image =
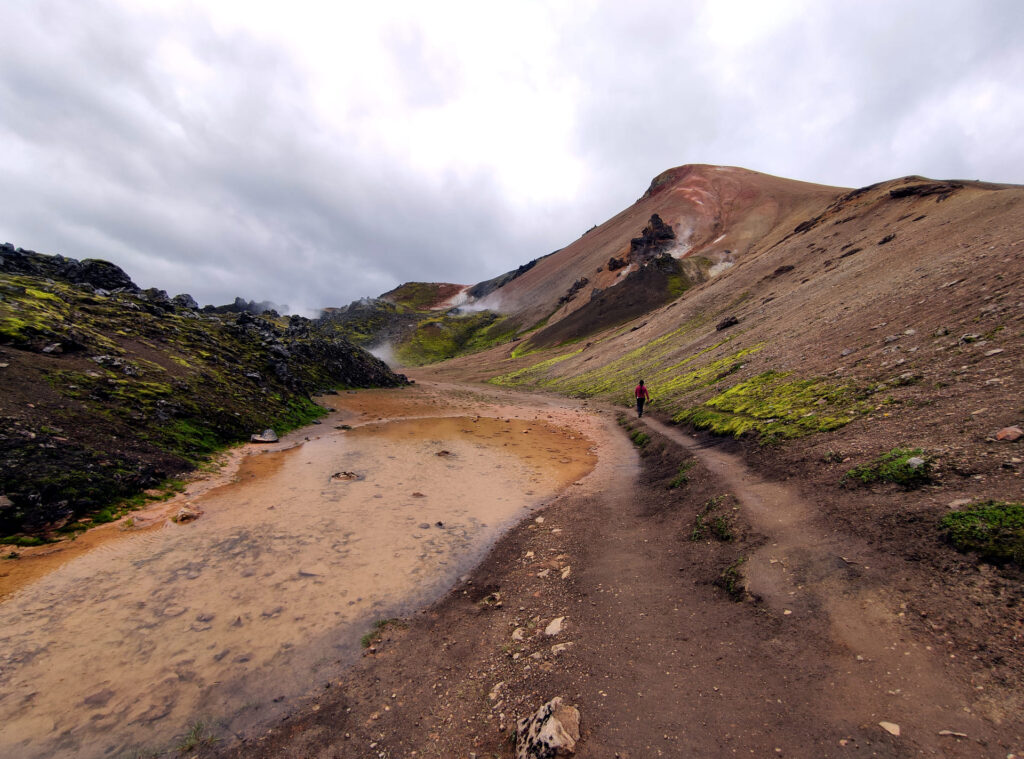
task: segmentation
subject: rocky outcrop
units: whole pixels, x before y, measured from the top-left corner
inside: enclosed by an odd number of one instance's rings
[[[641,264],[653,259],[673,247],[676,236],[674,231],[669,225],[665,224],[658,214],[653,214],[650,218],[648,225],[644,227],[640,236],[631,240],[629,256],[630,260]]]
[[[21,532],[49,532],[72,527],[82,519],[109,521],[117,514],[116,503],[196,465],[220,447],[249,439],[253,431],[272,427],[281,432],[308,423],[325,412],[310,396],[339,387],[400,386],[407,380],[327,326],[299,316],[282,317],[269,310],[255,316],[249,309],[221,313],[198,310],[191,295],[170,296],[160,288],[140,289],[114,264],[48,256],[7,246],[0,249],[0,394],[5,400],[0,415],[0,488],[5,500],[0,512],[0,536]]]
[[[86,285],[92,288],[113,292],[118,290],[135,291],[140,290],[126,273],[116,265],[100,259],[86,259],[81,261],[57,255],[51,256],[20,248],[15,248],[11,243],[5,243],[0,248],[0,272],[28,275],[36,277],[60,279],[79,285]]]

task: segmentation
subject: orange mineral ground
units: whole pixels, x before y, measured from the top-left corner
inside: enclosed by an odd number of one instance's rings
[[[439,596],[472,566],[505,528],[586,475],[595,466],[592,414],[536,399],[531,407],[509,408],[477,398],[416,389],[404,391],[372,391],[328,397],[338,409],[319,426],[298,432],[273,449],[238,457],[237,471],[220,474],[223,483],[183,500],[202,515],[195,521],[175,525],[162,514],[158,526],[137,533],[113,530],[90,551],[71,544],[65,557],[48,548],[38,560],[26,551],[24,586],[0,603],[0,629],[3,633],[0,755],[26,757],[89,757],[168,748],[198,720],[215,718],[237,729],[275,713],[293,699],[323,685],[359,652],[359,641],[375,621],[408,612]]]

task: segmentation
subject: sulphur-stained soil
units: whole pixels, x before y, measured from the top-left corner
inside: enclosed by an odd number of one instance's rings
[[[435,604],[383,627],[359,662],[340,677],[324,678],[306,698],[292,702],[286,717],[237,736],[212,731],[191,752],[200,757],[509,757],[515,721],[558,694],[581,711],[580,757],[725,756],[861,757],[1009,757],[1024,749],[1024,727],[1018,688],[1022,657],[1016,649],[1020,587],[1013,574],[973,562],[919,529],[912,552],[897,551],[887,523],[855,525],[853,508],[871,498],[899,499],[898,491],[838,490],[786,469],[815,451],[813,439],[771,453],[710,437],[696,439],[654,417],[638,421],[620,410],[590,406],[587,416],[596,425],[597,467],[548,506],[505,533],[478,567]],[[421,390],[410,409],[398,393],[352,410],[353,415],[429,415],[450,402],[505,402],[511,410],[524,396],[490,389],[438,384]]]
[[[162,755],[188,745],[207,722],[230,735],[277,717],[326,678],[334,678],[358,655],[360,638],[378,620],[403,615],[434,600],[469,570],[507,527],[587,475],[595,463],[595,424],[583,410],[543,401],[510,405],[477,400],[468,405],[451,392],[442,404],[412,389],[405,391],[372,391],[324,397],[339,408],[323,422],[265,448],[250,446],[234,459],[237,466],[207,483],[193,483],[170,510],[185,508],[198,518],[171,523],[165,508],[140,512],[82,542],[29,549],[3,566],[26,568],[5,578],[13,591],[0,605],[0,757],[36,758]],[[372,415],[390,406],[387,420]],[[397,392],[408,402],[395,405]]]

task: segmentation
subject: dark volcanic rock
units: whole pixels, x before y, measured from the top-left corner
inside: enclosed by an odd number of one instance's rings
[[[642,231],[641,236],[631,240],[630,258],[636,262],[644,263],[656,257],[669,249],[674,245],[675,233],[669,225],[665,224],[658,214],[652,214],[648,224]]]

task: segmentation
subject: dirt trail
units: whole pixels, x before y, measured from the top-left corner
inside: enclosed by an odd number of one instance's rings
[[[921,756],[1005,758],[1021,745],[1017,716],[1000,714],[989,693],[968,680],[981,669],[935,649],[915,634],[902,612],[891,572],[899,562],[836,532],[817,518],[815,508],[786,485],[759,478],[738,458],[649,418],[652,441],[641,454],[614,422],[619,410],[590,406],[586,414],[598,442],[598,465],[588,477],[554,501],[539,518],[523,521],[502,538],[478,568],[441,601],[385,633],[374,652],[336,683],[260,734],[207,752],[234,758],[509,757],[508,733],[516,718],[560,694],[582,711],[582,738],[576,754],[583,759],[676,756],[902,757]],[[386,414],[427,413],[427,403],[506,403],[508,414],[516,414],[517,393],[438,384],[408,408],[397,395]],[[690,539],[700,505],[729,493],[737,500],[732,541]],[[744,557],[751,598],[738,604],[720,587],[723,569]],[[669,490],[666,485],[691,455],[699,460],[685,486]],[[573,406],[566,400],[529,395],[534,405]],[[547,623],[563,616],[564,630],[553,638],[543,634]],[[888,733],[880,722],[899,724],[900,737]],[[384,412],[372,405],[357,414]]]
[[[820,657],[828,668],[827,711],[859,723],[886,721],[899,724],[902,732],[924,750],[941,753],[949,746],[949,737],[940,731],[955,731],[975,737],[990,737],[991,728],[981,715],[999,720],[1003,715],[987,701],[981,688],[972,689],[947,672],[948,654],[918,640],[905,623],[905,607],[890,589],[889,560],[858,540],[829,529],[816,515],[817,509],[784,484],[766,481],[750,470],[740,458],[715,447],[702,445],[681,431],[649,417],[641,420],[650,428],[689,451],[731,490],[753,527],[768,538],[768,542],[750,555],[743,567],[748,591],[761,600],[770,613],[785,619],[792,635],[800,635],[800,626],[808,620],[825,623],[834,648],[807,651],[807,657]]]

